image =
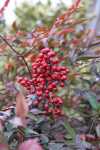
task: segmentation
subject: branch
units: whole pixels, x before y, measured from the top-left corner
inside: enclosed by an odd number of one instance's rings
[[[89,48],[100,45],[100,41],[96,41],[98,42],[95,42],[89,45]]]
[[[52,26],[49,32],[49,36],[53,35],[54,33],[55,35],[56,30],[58,27],[59,26],[63,24],[63,22],[64,22],[69,19],[69,18],[77,9],[81,1],[82,0],[75,0],[74,4],[72,4],[72,5],[65,13],[60,16],[56,18],[56,20]]]
[[[13,47],[1,34],[0,37],[9,47],[18,57],[22,58],[22,59],[24,63],[25,64],[30,76],[31,79],[32,77],[31,72],[29,67],[23,55],[22,56],[19,52],[18,53],[14,47],[13,49]]]
[[[0,12],[0,14],[1,16],[4,11],[5,7],[7,7],[10,1],[11,0],[7,0],[3,3],[5,4],[1,7]]]

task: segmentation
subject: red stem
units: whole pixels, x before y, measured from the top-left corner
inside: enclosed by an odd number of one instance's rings
[[[5,7],[7,7],[10,1],[11,0],[6,0],[4,4],[1,8],[0,11],[0,15],[2,15],[4,11]]]

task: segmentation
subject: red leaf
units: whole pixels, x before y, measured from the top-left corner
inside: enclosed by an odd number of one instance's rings
[[[19,146],[18,150],[43,150],[43,149],[39,143],[38,144],[37,139],[32,139],[28,140],[24,142]]]
[[[8,150],[8,146],[5,144],[0,144],[0,150]]]
[[[7,45],[5,44],[1,44],[0,47],[0,52],[4,52],[7,47]]]
[[[28,105],[24,96],[21,92],[19,93],[18,94],[16,98],[16,115],[21,118],[24,119],[25,119],[26,115],[27,117],[28,111]]]
[[[65,29],[61,31],[57,34],[62,35],[63,35],[74,32],[76,30],[72,28],[67,28],[69,29]]]
[[[0,133],[3,129],[3,127],[2,120],[0,120]]]
[[[81,136],[80,134],[80,139],[84,141],[91,142],[99,142],[100,140],[100,138],[98,137],[93,136],[95,135],[87,134],[82,134]]]
[[[6,0],[3,5],[0,9],[0,17],[2,15],[5,8],[6,7],[7,7],[10,1],[11,0]]]

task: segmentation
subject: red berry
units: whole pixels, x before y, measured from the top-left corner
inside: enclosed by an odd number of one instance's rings
[[[64,87],[64,83],[62,81],[60,84],[61,87]]]
[[[34,102],[33,100],[33,105],[36,106],[38,106],[39,102],[40,101],[36,100]]]
[[[67,78],[67,74],[69,71],[69,69],[64,66],[60,66],[59,63],[60,63],[56,56],[56,54],[53,50],[48,48],[45,48],[41,50],[39,55],[38,55],[36,60],[32,63],[32,79],[30,80],[26,79],[28,78],[23,78],[23,77],[19,79],[19,81],[29,92],[37,95],[38,99],[39,100],[34,101],[33,104],[34,105],[39,107],[43,106],[43,109],[47,111],[47,113],[49,113],[56,116],[61,114],[61,110],[60,106],[63,104],[63,100],[59,97],[56,96],[54,92],[57,90],[57,86],[59,85],[62,87],[64,87],[64,83]],[[42,105],[40,104],[44,104],[44,106]]]
[[[42,91],[39,90],[36,92],[38,96],[42,96]]]
[[[48,111],[49,107],[47,103],[46,105],[45,103],[44,108],[47,112]]]
[[[40,51],[44,54],[45,54],[49,52],[51,50],[49,48],[45,48]]]
[[[48,57],[53,57],[57,54],[55,52],[51,51],[49,52],[48,53]]]

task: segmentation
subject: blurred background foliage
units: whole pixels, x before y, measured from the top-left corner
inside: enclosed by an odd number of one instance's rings
[[[90,103],[91,107],[98,110],[99,106],[97,102],[99,98],[99,94],[97,95],[96,93],[99,86],[99,82],[100,78],[99,71],[100,71],[99,64],[100,63],[97,57],[99,53],[98,46],[95,45],[97,51],[90,51],[95,47],[93,46],[87,49],[86,44],[89,41],[84,38],[88,36],[88,31],[86,30],[87,24],[91,22],[92,15],[89,19],[87,13],[90,8],[91,0],[86,0],[88,1],[83,0],[78,10],[73,14],[71,18],[74,22],[73,24],[68,22],[63,24],[59,29],[60,30],[65,29],[65,27],[70,28],[74,28],[76,32],[70,33],[70,31],[67,35],[61,36],[55,35],[54,37],[50,38],[48,42],[48,46],[52,48],[57,52],[60,59],[65,56],[64,60],[62,65],[67,65],[71,71],[69,75],[69,80],[66,84],[66,88],[57,94],[61,96],[65,99],[65,106],[77,107],[77,105],[81,105],[82,108],[83,106],[81,102],[81,99],[84,99]],[[39,38],[36,42],[30,41],[33,40],[31,33],[35,31],[39,36],[43,35],[44,38],[46,33],[50,29],[56,18],[65,12],[67,7],[62,1],[57,7],[56,9],[52,7],[52,3],[48,0],[46,4],[39,2],[32,6],[31,4],[27,3],[23,3],[21,6],[17,7],[15,11],[17,18],[16,20],[9,29],[5,26],[5,22],[1,20],[2,24],[0,24],[0,30],[5,36],[7,35],[8,40],[18,51],[24,55],[27,62],[31,68],[31,62],[34,61],[39,51],[43,46],[43,41]],[[16,81],[16,76],[29,74],[28,73],[22,60],[13,53],[11,51],[5,44],[1,42],[0,51],[0,92],[1,94],[0,99],[5,100],[3,102],[4,104],[6,100],[13,99],[13,93],[9,93],[9,87],[7,91],[7,84],[12,81]],[[91,95],[91,88],[96,86],[95,91]],[[26,44],[29,39],[31,47]],[[26,32],[29,32],[30,34],[26,36]],[[85,39],[86,41],[84,44],[82,39]],[[94,97],[91,100],[91,98],[94,93]],[[94,107],[94,103],[96,103],[95,108]],[[22,36],[20,32],[20,31],[22,31]],[[6,93],[4,92],[6,88]],[[89,95],[86,93],[90,93]]]
[[[27,31],[31,31],[34,27],[40,25],[38,26],[44,25],[48,27],[50,27],[53,23],[57,17],[59,15],[63,14],[63,13],[67,8],[66,4],[62,1],[60,1],[60,3],[55,7],[52,6],[52,2],[49,0],[47,0],[47,2],[45,4],[41,1],[32,6],[32,5],[28,3],[24,3],[19,7],[16,8],[15,13],[17,17],[17,21],[18,27],[22,30]],[[76,13],[78,14],[73,16],[75,16],[75,18],[80,18],[86,15],[86,12],[89,6],[90,2],[90,0],[87,0],[87,2],[83,0],[81,9],[80,13]]]
[[[42,1],[39,2],[34,5],[28,4],[30,3],[24,3],[19,7],[17,7],[15,13],[17,17],[17,21],[18,25],[21,30],[30,31],[36,26],[39,25],[43,25],[44,23],[44,25],[49,27],[54,21],[55,19],[58,15],[59,14],[63,13],[66,8],[65,4],[62,1],[56,8],[56,9],[52,7],[52,4],[50,0],[48,0],[46,4],[42,3]]]
[[[20,6],[16,8],[15,12],[17,17],[16,22],[14,22],[10,28],[6,27],[5,21],[3,16],[0,20],[1,21],[0,25],[0,29],[1,33],[11,33],[15,34],[16,32],[20,30],[23,31],[32,31],[35,27],[40,26],[45,26],[49,28],[50,28],[57,17],[64,13],[64,12],[67,8],[63,2],[61,0],[61,2],[56,8],[56,9],[52,7],[52,4],[50,0],[48,0],[46,4],[44,4],[41,2],[39,2],[34,5],[32,5],[28,3],[24,3]],[[85,15],[86,17],[86,12],[89,7],[90,1],[88,0],[87,2],[85,1],[82,2],[80,7],[74,15],[73,13],[73,18],[77,20],[77,21],[81,21],[79,20],[82,19],[84,20],[78,24],[78,26],[75,27],[78,33],[81,29],[82,28],[83,31],[83,28],[84,26],[87,21],[87,19],[85,23],[84,23]],[[15,55],[10,56],[10,51],[8,50],[6,51],[4,50],[2,55],[2,45],[1,48],[1,53],[0,60],[1,58],[0,65],[0,72],[1,74],[4,73],[5,69],[4,64],[5,66],[7,60],[7,64],[11,63],[9,64],[13,64],[14,67],[9,67],[9,66],[7,67],[11,69],[11,70],[16,71],[16,70],[17,69],[12,68],[17,66],[14,66],[15,63],[13,63],[14,61]],[[18,51],[27,53],[28,48],[23,44],[23,46],[18,46],[18,42],[20,43],[20,36],[19,38],[19,42],[15,36],[16,41],[12,44],[16,47],[17,45],[18,47]],[[74,36],[70,34],[67,37],[67,38],[70,42],[70,39]],[[56,49],[56,43],[51,41],[50,44],[51,48],[52,43],[54,43],[55,46],[54,46]],[[12,77],[13,73],[11,71],[10,75],[12,79]],[[80,33],[76,35],[79,36]],[[82,31],[81,35],[84,32]],[[70,45],[69,50],[71,46],[72,45]],[[8,38],[9,40],[9,35]],[[39,42],[38,45],[39,47]],[[16,74],[15,72],[14,75]],[[37,48],[38,50],[38,47]]]
[[[61,15],[66,11],[67,7],[62,1],[56,8],[56,9],[52,7],[50,0],[48,0],[46,4],[39,2],[32,6],[31,4],[27,3],[23,3],[21,6],[17,7],[15,11],[17,18],[10,28],[7,28],[3,17],[0,19],[1,23],[0,24],[0,31],[6,38],[11,45],[15,48],[17,52],[23,55],[26,61],[31,69],[31,63],[35,61],[37,55],[38,55],[41,48],[48,47],[53,48],[53,50],[57,52],[59,60],[63,60],[62,65],[67,66],[70,70],[69,77],[68,75],[68,80],[65,84],[65,88],[63,90],[59,87],[57,94],[64,99],[64,110],[69,118],[75,118],[80,120],[86,123],[86,124],[90,129],[93,128],[93,132],[97,132],[95,130],[100,118],[100,35],[95,35],[93,31],[93,27],[94,23],[98,24],[94,18],[96,18],[95,14],[91,13],[90,8],[91,10],[91,0],[83,0],[79,8],[73,13],[69,19],[64,20],[64,16]],[[8,104],[10,105],[15,99],[15,95],[14,90],[16,82],[16,76],[27,76],[29,77],[27,68],[24,63],[21,57],[12,52],[10,48],[0,39],[0,102],[1,100],[0,107],[1,109]],[[58,16],[62,17],[64,21],[61,25],[57,27],[55,35],[51,34],[53,36],[48,36],[50,30],[55,21]],[[95,126],[93,126],[93,120],[97,120]],[[37,39],[34,39],[34,35],[37,35]],[[56,30],[53,28],[52,32]],[[65,34],[67,30],[68,34]],[[83,125],[81,128],[83,129]]]

